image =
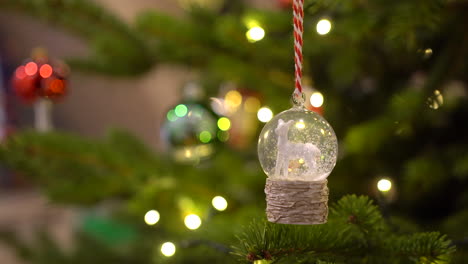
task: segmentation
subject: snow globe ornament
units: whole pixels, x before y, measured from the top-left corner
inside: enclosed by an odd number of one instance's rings
[[[258,154],[260,163],[268,178],[266,184],[265,191],[267,198],[267,217],[270,222],[288,224],[320,224],[326,222],[328,213],[328,197],[327,178],[336,164],[338,145],[336,136],[331,126],[322,116],[305,108],[303,94],[301,94],[302,98],[296,101],[294,107],[277,115],[265,125],[260,134],[258,142]]]

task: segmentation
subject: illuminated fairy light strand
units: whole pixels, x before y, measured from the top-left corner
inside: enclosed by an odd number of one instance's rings
[[[303,39],[303,30],[304,32],[303,26],[304,10],[303,6],[304,0],[294,0],[293,5],[293,13],[294,19],[293,17],[294,27],[294,39],[295,61],[295,95],[300,98],[302,95],[302,73],[303,57],[302,53]]]

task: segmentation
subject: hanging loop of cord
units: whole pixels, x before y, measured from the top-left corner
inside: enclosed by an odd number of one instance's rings
[[[305,100],[304,99],[302,85],[302,76],[303,56],[302,52],[303,42],[303,33],[304,5],[304,0],[293,0],[293,13],[294,35],[294,50],[295,72],[295,89],[293,95],[293,101],[295,105],[300,105],[302,106]]]

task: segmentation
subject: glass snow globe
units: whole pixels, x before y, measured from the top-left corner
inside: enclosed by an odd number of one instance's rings
[[[303,105],[299,103],[292,108],[282,112],[277,115],[265,125],[260,134],[258,142],[258,154],[260,163],[264,171],[271,180],[310,181],[321,181],[327,178],[335,166],[338,152],[338,145],[335,133],[330,125],[323,117],[316,113],[305,109]]]

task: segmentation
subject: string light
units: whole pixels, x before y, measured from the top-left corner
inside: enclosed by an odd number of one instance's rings
[[[246,36],[249,42],[255,42],[259,41],[263,39],[265,35],[265,33],[264,29],[259,26],[256,26],[251,28],[246,32]]]
[[[184,222],[187,228],[191,230],[195,230],[199,228],[200,227],[202,222],[200,217],[198,215],[194,214],[190,214],[185,217]]]
[[[251,113],[255,113],[260,107],[260,102],[257,98],[253,97],[248,97],[245,102],[244,105],[245,112],[246,111]]]
[[[210,132],[205,130],[200,133],[199,138],[202,143],[207,143],[211,141],[212,137],[212,136]]]
[[[225,198],[221,196],[217,196],[212,199],[212,204],[215,209],[219,211],[223,211],[227,209],[228,204]]]
[[[392,186],[392,182],[388,179],[380,179],[377,184],[377,187],[379,191],[383,192],[387,192],[391,190]]]
[[[260,121],[264,123],[265,123],[271,120],[273,116],[273,112],[267,107],[263,107],[259,109],[257,113],[257,116],[259,120]]]
[[[239,92],[235,90],[230,90],[232,91],[227,92],[225,96],[225,106],[227,110],[227,111],[232,113],[237,111],[238,107],[242,104],[242,96]]]
[[[144,219],[145,223],[149,225],[155,225],[160,219],[160,215],[158,211],[154,210],[150,210],[145,214]]]
[[[37,64],[34,62],[30,62],[25,65],[25,73],[30,76],[35,75],[37,72],[37,68],[38,70]]]
[[[175,254],[176,250],[176,249],[175,245],[171,242],[166,242],[162,244],[161,248],[161,252],[164,256],[169,257],[173,256]]]
[[[188,110],[187,106],[183,104],[180,104],[176,106],[174,110],[175,110],[175,112],[176,116],[180,117],[184,117],[187,114]]]
[[[217,134],[218,139],[222,142],[226,142],[228,140],[230,135],[229,132],[223,131],[218,131]]]
[[[310,102],[312,106],[317,108],[322,106],[324,102],[324,98],[322,94],[319,92],[315,92],[311,95],[310,100]]]
[[[305,128],[305,124],[303,120],[300,120],[300,121],[296,123],[296,128],[301,129]]]
[[[442,106],[444,102],[444,99],[442,93],[438,90],[434,90],[433,95],[427,98],[427,103],[430,108],[435,110]]]
[[[219,129],[223,131],[226,131],[230,129],[231,125],[231,123],[229,119],[225,117],[221,117],[220,119],[219,117],[217,124]]]
[[[175,112],[172,108],[169,112],[168,110],[167,117],[167,119],[172,122],[176,120],[177,120],[178,117],[177,116],[175,113]]]
[[[327,19],[322,19],[317,23],[316,28],[318,34],[323,35],[328,34],[330,31],[332,26],[330,21]]]
[[[430,48],[428,48],[424,50],[424,58],[428,58],[432,56],[433,52],[434,51]]]
[[[41,66],[39,72],[41,77],[43,78],[47,78],[51,76],[53,72],[53,71],[52,67],[48,64],[45,64]]]

